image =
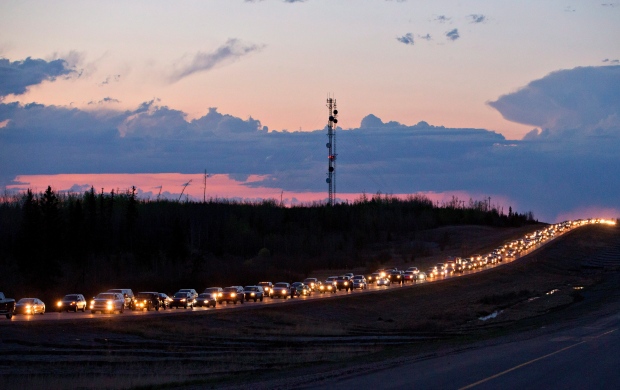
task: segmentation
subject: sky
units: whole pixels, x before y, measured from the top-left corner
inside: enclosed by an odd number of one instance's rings
[[[161,192],[175,198],[188,180],[187,193],[200,200],[205,190],[201,178],[205,169],[211,174],[208,195],[241,198],[282,197],[294,202],[325,199],[327,95],[336,97],[339,109],[337,188],[341,200],[354,198],[363,192],[394,194],[425,193],[438,199],[475,196],[494,199],[498,207],[513,206],[553,223],[568,216],[612,216],[620,214],[620,157],[620,3],[584,1],[364,1],[279,0],[165,1],[68,1],[38,2],[21,0],[0,3],[0,183],[7,191],[52,185],[61,190],[103,186],[106,191],[139,182],[146,197]]]

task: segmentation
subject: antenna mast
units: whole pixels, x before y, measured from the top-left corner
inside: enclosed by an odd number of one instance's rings
[[[335,172],[337,152],[336,151],[336,125],[338,121],[337,118],[338,112],[336,104],[336,99],[328,96],[327,100],[327,104],[329,115],[327,128],[328,126],[328,142],[326,146],[328,149],[328,177],[326,181],[328,184],[328,205],[333,206],[335,201],[336,193],[336,176]]]

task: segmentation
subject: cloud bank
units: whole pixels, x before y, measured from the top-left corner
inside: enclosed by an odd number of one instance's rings
[[[422,122],[412,125],[383,120],[374,114],[367,115],[358,126],[337,131],[338,148],[337,175],[339,192],[398,193],[465,191],[512,198],[514,208],[533,211],[541,220],[553,220],[556,216],[595,206],[601,209],[620,209],[617,195],[620,190],[620,132],[617,123],[619,103],[616,90],[618,66],[599,68],[578,68],[554,73],[492,103],[503,115],[519,121],[541,127],[521,141],[507,140],[500,134],[485,129],[449,128]],[[200,118],[189,120],[184,112],[165,106],[153,99],[128,112],[105,109],[82,110],[65,107],[12,103],[0,106],[0,181],[5,187],[18,175],[73,173],[143,173],[162,172],[195,173],[207,170],[213,174],[225,174],[240,178],[258,174],[263,178],[250,185],[277,188],[293,192],[324,191],[327,166],[326,129],[307,132],[271,131],[256,118],[242,119],[211,108]],[[346,123],[346,111],[339,114],[342,123]],[[571,116],[571,121],[561,118],[560,114]]]
[[[620,122],[620,66],[603,66],[601,67],[581,67],[573,69],[556,71],[540,79],[531,82],[526,86],[512,93],[504,95],[488,104],[499,111],[506,120],[538,127],[547,135],[560,134],[588,135],[596,134],[601,135],[611,133],[617,135]]]

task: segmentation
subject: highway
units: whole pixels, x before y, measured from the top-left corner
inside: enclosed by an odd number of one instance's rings
[[[497,344],[476,347],[434,358],[422,360],[392,368],[360,375],[331,382],[326,388],[437,389],[505,389],[620,389],[620,377],[618,370],[620,363],[620,312],[603,317],[578,321],[570,326],[548,332],[541,328],[537,333],[543,333],[527,339],[519,339]]]
[[[436,283],[458,277],[462,277],[482,272],[488,272],[495,268],[514,261],[535,251],[581,225],[556,233],[556,234],[520,252],[516,256],[505,258],[502,263],[489,264],[481,268],[471,270],[467,270],[462,273],[453,273],[448,275],[402,285],[396,284],[385,286],[370,285],[364,290],[355,290],[347,292],[342,290],[334,294],[330,293],[321,294],[316,292],[308,296],[297,297],[292,299],[275,299],[265,298],[263,302],[249,302],[234,304],[220,304],[213,308],[173,309],[154,311],[136,311],[125,309],[124,313],[110,314],[93,314],[87,309],[85,313],[64,312],[60,313],[53,311],[54,305],[46,302],[46,314],[25,315],[19,314],[13,316],[11,320],[0,319],[0,325],[9,322],[55,321],[62,320],[113,318],[133,318],[137,316],[147,316],[176,315],[189,312],[202,313],[223,310],[246,310],[252,307],[262,307],[266,305],[276,305],[300,304],[306,301],[321,299],[336,299],[354,295],[377,293],[398,288],[416,288],[431,283]]]

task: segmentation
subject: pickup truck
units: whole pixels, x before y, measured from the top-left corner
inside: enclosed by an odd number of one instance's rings
[[[5,315],[7,319],[11,319],[14,313],[15,305],[15,301],[14,299],[6,298],[3,292],[0,292],[0,315]]]

